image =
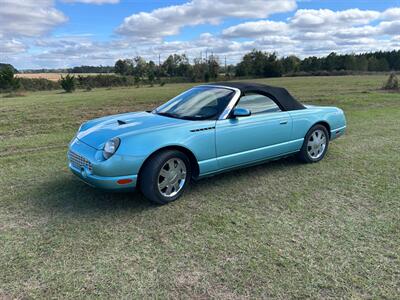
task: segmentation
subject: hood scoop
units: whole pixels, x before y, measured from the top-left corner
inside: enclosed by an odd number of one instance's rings
[[[127,124],[127,122],[121,120],[117,120],[119,126]]]

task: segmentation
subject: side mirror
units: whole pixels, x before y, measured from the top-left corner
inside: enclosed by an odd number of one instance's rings
[[[239,107],[235,107],[232,113],[233,118],[234,117],[246,117],[251,115],[251,111],[248,109]]]

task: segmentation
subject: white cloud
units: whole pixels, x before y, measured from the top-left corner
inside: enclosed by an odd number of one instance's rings
[[[120,34],[109,38],[111,40],[100,42],[95,40],[95,36],[88,34],[56,36],[48,34],[54,27],[66,21],[66,17],[56,9],[52,0],[24,1],[0,0],[0,51],[2,60],[14,64],[19,68],[66,67],[81,65],[113,65],[118,58],[131,58],[138,55],[157,61],[160,53],[162,60],[172,53],[186,53],[190,59],[212,53],[220,57],[222,64],[226,55],[228,63],[237,63],[243,54],[254,49],[286,55],[294,54],[301,57],[326,55],[333,51],[343,53],[400,49],[400,8],[390,8],[383,12],[355,9],[341,11],[323,10],[300,10],[293,12],[291,17],[281,21],[274,21],[267,19],[271,14],[293,10],[296,4],[294,0],[251,0],[246,2],[237,0],[189,0],[184,4],[162,8],[149,12],[138,13],[126,18],[116,31]],[[223,29],[216,34],[204,33],[193,39],[181,41],[177,38],[163,38],[178,34],[183,27],[204,24],[215,24],[233,18],[245,19],[243,23]],[[98,4],[117,2],[117,0],[62,0],[60,1],[94,3]]]
[[[115,4],[119,3],[120,0],[62,0],[63,2],[70,3],[76,3],[93,4]]]
[[[354,39],[366,37],[371,37],[376,35],[380,33],[380,32],[378,28],[373,26],[363,26],[361,27],[351,27],[340,29],[334,32],[333,35],[339,38],[346,39]]]
[[[136,38],[140,37],[155,38],[160,38],[178,34],[181,28],[185,26],[190,26],[208,23],[212,24],[216,24],[226,17],[245,18],[265,18],[275,13],[286,12],[296,9],[296,0],[249,0],[245,1],[241,0],[193,0],[181,5],[172,6],[156,9],[149,13],[145,12],[134,14],[124,19],[124,22],[117,28],[116,32],[122,35]]]
[[[276,34],[283,33],[288,30],[288,25],[283,22],[277,22],[266,20],[251,22],[242,23],[238,25],[226,28],[222,33],[223,36],[228,38],[243,37],[256,37],[264,35],[272,34]]]
[[[54,4],[52,0],[42,0],[38,1],[32,0],[0,0],[0,35],[4,37],[16,38],[21,36],[30,37],[39,36],[46,33],[58,25],[66,21],[67,17],[61,12],[54,8]]]
[[[396,7],[388,9],[381,14],[381,18],[382,18],[386,20],[399,20],[400,18],[400,7]]]
[[[21,42],[14,39],[10,40],[0,40],[1,45],[0,50],[0,54],[4,55],[7,54],[14,54],[24,52],[27,50],[27,46]]]
[[[382,34],[393,35],[398,35],[400,32],[400,21],[395,21],[391,22],[384,22],[380,23],[378,27],[381,31]]]
[[[293,18],[290,19],[291,26],[299,30],[314,31],[319,31],[327,28],[331,30],[335,28],[343,28],[356,25],[365,25],[380,17],[380,13],[376,11],[355,9],[351,9],[337,12],[327,9],[314,10],[310,9],[302,9],[297,11]]]

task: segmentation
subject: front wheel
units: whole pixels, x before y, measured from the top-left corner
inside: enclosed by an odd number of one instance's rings
[[[155,155],[143,166],[143,170],[140,175],[140,188],[145,197],[158,204],[165,204],[176,200],[181,196],[191,177],[191,173],[190,162],[186,155],[179,151],[171,150],[167,150]]]
[[[328,149],[329,141],[329,135],[327,130],[325,126],[317,124],[312,127],[308,132],[305,137],[303,144],[298,156],[302,161],[309,163],[317,162],[323,159]]]

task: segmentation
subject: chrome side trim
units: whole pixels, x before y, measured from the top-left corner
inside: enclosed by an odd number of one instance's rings
[[[226,86],[212,85],[200,85],[195,87],[211,87],[227,89],[234,91],[235,91],[235,95],[233,96],[231,100],[228,104],[224,111],[223,111],[218,119],[218,120],[222,120],[227,119],[227,118],[239,99],[241,94],[241,92],[239,89],[231,87]]]
[[[335,129],[330,130],[332,131],[330,132],[333,133],[337,131],[340,131],[346,129],[347,126],[346,125]]]

